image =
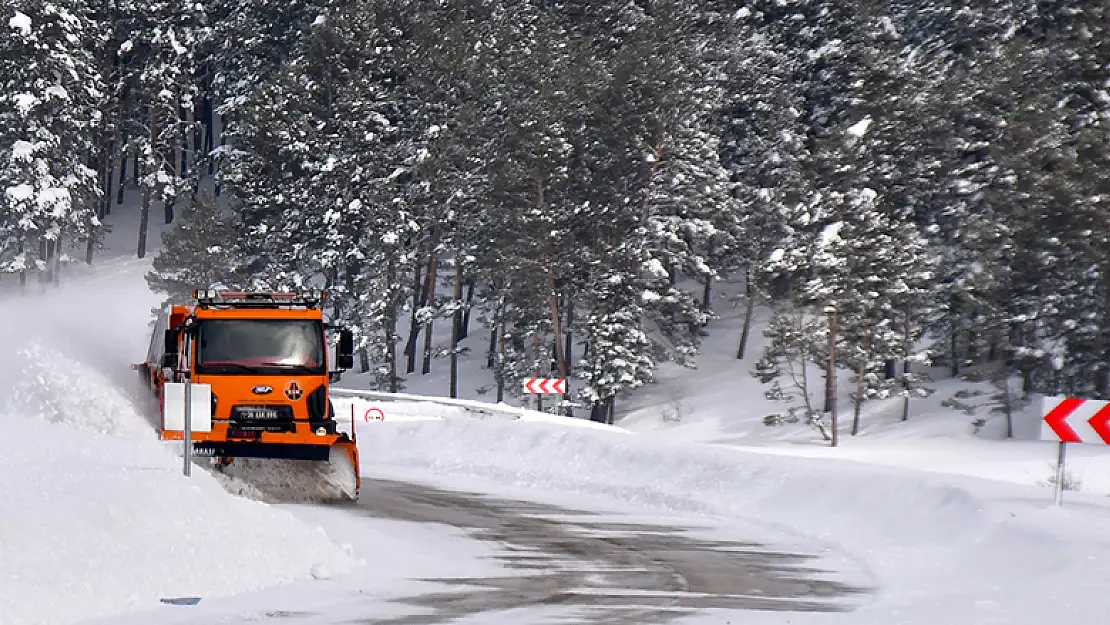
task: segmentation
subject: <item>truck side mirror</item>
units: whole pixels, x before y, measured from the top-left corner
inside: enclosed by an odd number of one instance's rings
[[[179,335],[178,331],[171,329],[166,329],[164,339],[164,346],[162,367],[176,368],[179,356],[178,347],[178,343]]]
[[[354,344],[352,331],[348,329],[341,329],[339,337],[339,344],[336,356],[336,365],[338,369],[345,370],[353,369],[353,362]]]

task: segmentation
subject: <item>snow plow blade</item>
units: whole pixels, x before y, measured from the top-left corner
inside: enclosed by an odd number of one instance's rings
[[[337,503],[357,501],[361,481],[358,472],[358,453],[354,441],[341,439],[329,447],[322,445],[304,445],[241,443],[231,442],[194,444],[199,455],[211,455],[217,458],[215,465],[217,476],[231,492],[270,503]]]

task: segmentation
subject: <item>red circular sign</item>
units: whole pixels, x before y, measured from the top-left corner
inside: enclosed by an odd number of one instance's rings
[[[375,407],[371,407],[366,411],[364,415],[364,419],[366,422],[377,421],[384,421],[384,412],[380,409]]]

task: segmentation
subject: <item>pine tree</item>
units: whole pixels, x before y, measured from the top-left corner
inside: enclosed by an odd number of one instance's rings
[[[805,289],[805,296],[808,301],[834,308],[838,317],[838,364],[855,372],[857,377],[856,403],[852,434],[859,433],[860,407],[867,397],[886,397],[894,390],[882,373],[887,362],[912,358],[910,350],[920,336],[921,303],[928,295],[934,281],[924,239],[912,223],[894,221],[879,210],[876,194],[866,189],[843,197],[844,208],[837,213],[844,219],[828,226],[817,243],[812,268],[814,272]]]
[[[87,236],[97,223],[95,202],[99,192],[96,171],[89,166],[96,153],[95,136],[103,121],[101,109],[105,91],[92,54],[95,26],[82,3],[70,1],[46,4],[7,2],[2,5],[7,24],[0,42],[0,64],[3,68],[2,125],[0,144],[4,164],[0,171],[0,206],[0,273],[19,273],[21,284],[25,284],[28,270],[39,270],[48,282],[58,280],[58,265],[66,259],[63,245]]]
[[[256,282],[271,288],[300,288],[314,284],[327,287],[335,317],[355,329],[358,349],[382,366],[376,367],[382,388],[397,389],[395,320],[411,288],[401,277],[410,275],[418,259],[408,251],[410,239],[419,232],[419,223],[405,191],[427,129],[413,121],[395,77],[404,52],[373,2],[339,3],[321,7],[287,62],[236,107],[237,123],[227,133],[231,146],[221,176],[229,190],[240,221],[240,252],[249,262],[247,270]]]
[[[210,192],[192,195],[171,229],[162,233],[160,250],[153,260],[152,269],[145,278],[152,290],[165,295],[165,299],[156,311],[169,304],[181,304],[191,299],[195,288],[242,288],[244,277],[241,272],[241,266],[235,250],[238,233],[234,224],[234,214],[220,205]]]
[[[196,122],[182,117],[182,111],[193,110],[199,88],[193,79],[198,67],[197,52],[204,37],[206,16],[203,5],[185,0],[160,0],[140,5],[131,0],[118,0],[112,12],[123,40],[118,50],[124,70],[120,80],[128,95],[126,99],[128,110],[120,131],[129,141],[124,151],[136,155],[138,182],[143,194],[136,256],[143,259],[147,252],[147,233],[152,205],[156,200],[163,208],[166,223],[172,223],[175,202],[193,186],[185,179],[177,158],[177,151],[183,147],[195,128]]]

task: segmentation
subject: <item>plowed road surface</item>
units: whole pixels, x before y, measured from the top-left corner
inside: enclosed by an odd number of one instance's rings
[[[356,513],[380,518],[452,525],[479,539],[497,543],[502,564],[516,571],[514,575],[474,579],[437,579],[449,589],[395,600],[400,604],[412,606],[419,615],[356,621],[368,625],[433,625],[473,616],[480,623],[482,614],[547,607],[574,612],[574,619],[564,620],[544,618],[544,622],[595,623],[618,625],[644,625],[669,622],[709,608],[789,612],[848,612],[867,590],[837,581],[836,575],[813,567],[814,556],[786,552],[756,543],[710,541],[693,538],[685,528],[614,522],[595,513],[382,480],[365,480]]]

